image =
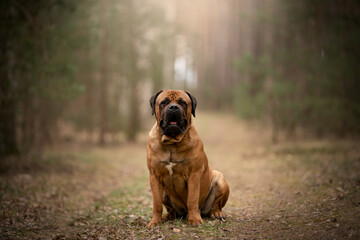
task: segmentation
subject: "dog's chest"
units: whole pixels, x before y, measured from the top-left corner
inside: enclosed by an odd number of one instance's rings
[[[173,154],[170,152],[166,158],[162,159],[159,163],[157,167],[161,169],[162,171],[163,172],[166,168],[166,170],[170,176],[173,176],[174,174],[183,172],[186,167],[186,162],[184,158],[180,157],[175,154]]]
[[[176,163],[173,163],[171,162],[167,164],[166,163],[165,167],[168,171],[170,176],[174,175],[173,174],[173,167],[176,166]]]

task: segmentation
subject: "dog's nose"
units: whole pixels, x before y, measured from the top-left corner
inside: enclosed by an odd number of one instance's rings
[[[179,108],[176,104],[172,104],[167,108],[170,110],[174,111],[179,110]]]

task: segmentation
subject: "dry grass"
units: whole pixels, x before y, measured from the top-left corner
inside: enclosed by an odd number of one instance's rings
[[[223,172],[229,183],[231,190],[230,200],[224,210],[228,217],[226,222],[206,219],[204,224],[198,227],[189,227],[184,220],[170,221],[150,230],[143,228],[151,217],[151,195],[149,188],[145,156],[146,133],[142,134],[139,143],[102,148],[92,147],[64,147],[48,150],[43,158],[32,162],[20,163],[10,159],[2,162],[2,166],[12,170],[1,173],[0,238],[5,239],[151,239],[320,239],[360,239],[360,143],[348,141],[319,141],[305,140],[294,142],[285,142],[275,145],[270,144],[268,131],[263,126],[240,121],[233,116],[208,113],[199,113],[196,122],[200,135],[204,142],[206,152],[212,167]]]

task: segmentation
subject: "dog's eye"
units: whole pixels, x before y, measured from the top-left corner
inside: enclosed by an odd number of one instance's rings
[[[164,99],[166,100],[164,100],[161,102],[160,103],[161,106],[163,106],[167,105],[168,101],[169,100]]]
[[[181,100],[179,100],[178,103],[183,106],[187,106],[187,103],[185,101]]]

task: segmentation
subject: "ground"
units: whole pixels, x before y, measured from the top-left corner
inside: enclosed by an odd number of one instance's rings
[[[229,200],[224,210],[227,217],[226,221],[206,219],[202,225],[197,227],[188,226],[185,219],[166,222],[159,226],[149,230],[144,227],[151,219],[152,202],[145,157],[146,133],[140,134],[138,143],[123,143],[102,148],[75,144],[54,147],[45,151],[44,157],[23,162],[12,158],[2,161],[0,176],[0,239],[198,239],[360,239],[360,143],[348,140],[319,140],[303,139],[290,142],[282,141],[277,144],[271,144],[268,129],[260,124],[242,121],[231,115],[208,113],[197,113],[196,125],[203,140],[210,165],[224,174],[229,184],[231,192]]]

